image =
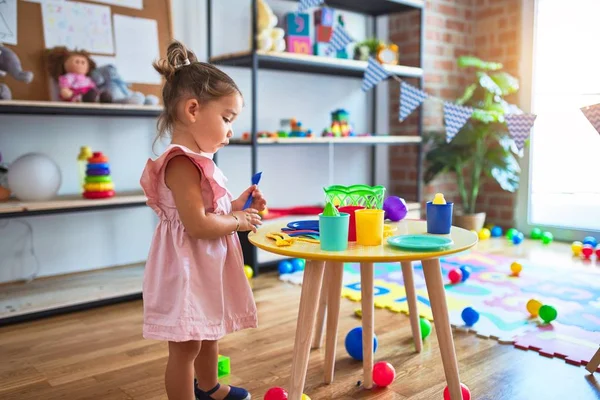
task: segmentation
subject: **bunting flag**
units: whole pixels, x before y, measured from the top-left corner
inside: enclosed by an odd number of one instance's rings
[[[528,114],[525,113],[521,114],[507,114],[504,116],[506,121],[509,132],[515,143],[520,152],[523,148],[526,140],[529,136],[530,131],[532,127],[537,116],[533,114]]]
[[[400,89],[400,106],[399,121],[402,122],[418,107],[422,104],[423,101],[428,97],[427,93],[413,86],[402,81]]]
[[[594,105],[588,106],[581,108],[582,112],[599,134],[600,132],[600,104],[596,104]]]
[[[327,54],[331,54],[334,51],[339,51],[345,49],[348,44],[354,42],[354,40],[347,32],[342,26],[337,26],[334,30],[331,38],[329,43],[330,45],[327,51]]]
[[[470,118],[472,116],[473,110],[471,107],[466,107],[458,105],[452,103],[444,102],[444,111],[446,130],[446,141],[449,142],[451,141]]]
[[[371,88],[375,86],[380,82],[388,78],[390,75],[378,61],[372,57],[369,57],[367,69],[365,71],[362,84],[362,90],[365,92],[369,91]]]
[[[300,0],[299,2],[298,9],[298,13],[302,13],[313,7],[319,6],[320,4],[324,3],[324,0]]]

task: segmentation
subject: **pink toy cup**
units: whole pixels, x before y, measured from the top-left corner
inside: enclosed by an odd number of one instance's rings
[[[344,206],[339,208],[339,211],[350,214],[349,228],[348,235],[348,241],[356,242],[356,226],[355,211],[366,208],[362,206]]]

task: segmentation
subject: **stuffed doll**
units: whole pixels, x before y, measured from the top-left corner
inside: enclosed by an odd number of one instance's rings
[[[49,73],[58,85],[59,95],[63,101],[74,102],[97,102],[108,103],[112,102],[112,98],[109,92],[99,90],[90,75],[95,70],[96,65],[87,52],[82,50],[70,51],[66,47],[56,47],[47,51],[47,65]]]
[[[158,97],[154,95],[145,95],[140,92],[130,90],[128,85],[119,74],[117,69],[113,64],[108,64],[96,68],[90,75],[94,81],[98,89],[108,92],[112,97],[112,103],[143,105],[157,105],[159,101]]]
[[[31,71],[22,71],[21,63],[17,55],[10,49],[3,46],[0,42],[0,77],[10,74],[15,79],[26,83],[30,83],[35,75]],[[0,100],[8,100],[12,99],[12,94],[8,86],[4,84],[0,84]]]
[[[258,7],[257,30],[257,44],[259,50],[281,52],[286,51],[285,30],[276,26],[279,20],[265,0],[258,0],[257,7]]]

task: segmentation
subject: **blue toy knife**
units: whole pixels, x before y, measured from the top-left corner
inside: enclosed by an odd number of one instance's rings
[[[257,172],[252,178],[252,185],[258,185],[258,184],[260,181],[262,174],[262,172]],[[247,209],[251,204],[254,196],[250,195],[247,200],[242,209],[243,210]]]

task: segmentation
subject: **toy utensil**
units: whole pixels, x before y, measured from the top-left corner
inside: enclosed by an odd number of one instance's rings
[[[252,185],[258,185],[258,184],[260,181],[262,174],[262,172],[257,172],[252,178]],[[254,196],[250,195],[247,200],[242,209],[243,210],[247,209],[251,204]]]

